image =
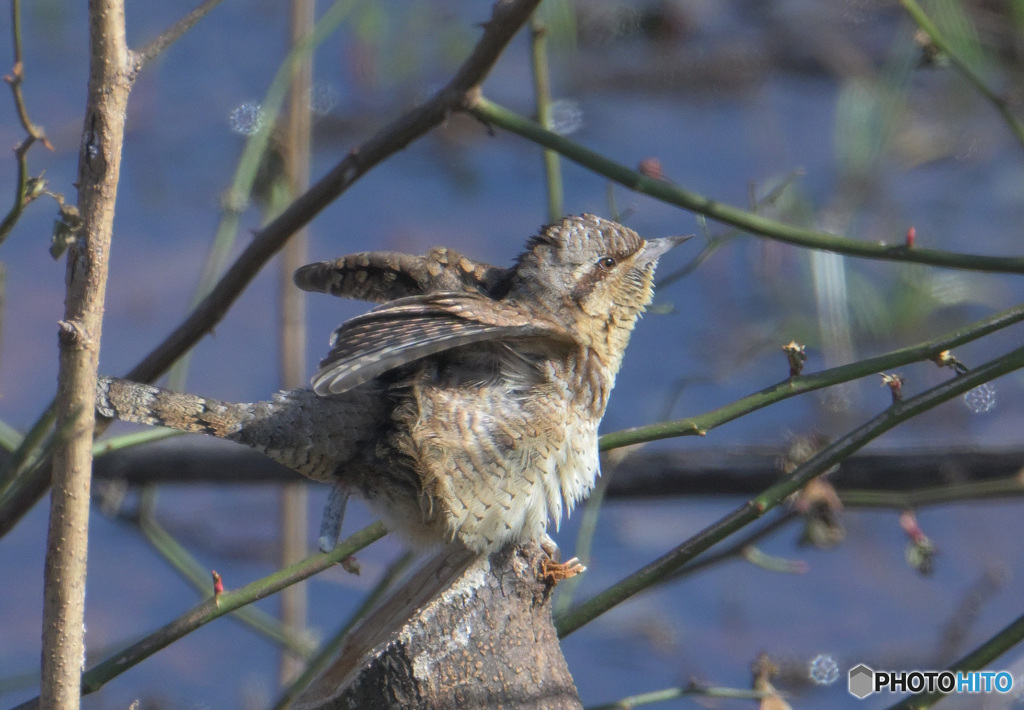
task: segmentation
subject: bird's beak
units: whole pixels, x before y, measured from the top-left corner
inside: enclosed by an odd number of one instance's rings
[[[681,244],[691,238],[694,235],[685,235],[645,240],[645,246],[642,255],[643,263],[652,263],[656,261],[669,250]]]

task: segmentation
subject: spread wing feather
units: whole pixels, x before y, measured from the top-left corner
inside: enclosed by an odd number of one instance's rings
[[[344,323],[332,335],[330,352],[321,362],[312,384],[317,394],[324,396],[342,393],[392,369],[450,349],[475,342],[505,340],[530,337],[546,337],[571,342],[570,336],[553,322],[531,316],[507,301],[497,308],[491,299],[479,295],[446,292],[398,299]]]

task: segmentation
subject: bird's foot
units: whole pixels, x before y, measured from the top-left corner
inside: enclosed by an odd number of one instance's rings
[[[561,581],[575,576],[587,570],[576,556],[563,563],[558,561],[560,557],[560,552],[555,541],[546,533],[540,541],[540,547],[547,557],[541,561],[540,580],[552,585],[556,584]]]
[[[540,579],[545,582],[551,585],[555,585],[561,581],[573,577],[586,571],[586,566],[581,563],[578,558],[574,557],[565,562],[557,562],[551,558],[543,559],[541,562]]]

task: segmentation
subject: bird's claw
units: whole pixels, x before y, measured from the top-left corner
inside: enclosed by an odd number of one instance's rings
[[[574,557],[565,562],[558,562],[549,557],[541,561],[540,579],[545,582],[551,585],[555,585],[561,581],[573,577],[586,571],[586,566],[581,563],[578,558]]]

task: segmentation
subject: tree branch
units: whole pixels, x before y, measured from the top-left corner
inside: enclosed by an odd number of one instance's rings
[[[556,622],[560,637],[568,635],[589,621],[641,591],[664,580],[698,555],[760,517],[811,481],[871,441],[904,421],[962,394],[980,384],[1024,367],[1024,346],[980,367],[928,390],[910,399],[897,402],[880,414],[821,450],[782,481],[772,486],[739,508],[656,560],[558,618]]]
[[[169,47],[174,42],[219,4],[223,0],[205,0],[202,3],[140,50],[134,52],[134,71],[140,71],[147,63]]]
[[[3,78],[11,88],[16,112],[27,137],[15,149],[17,173],[14,204],[11,209],[0,223],[0,244],[7,237],[17,222],[26,205],[38,196],[39,192],[30,189],[30,181],[28,173],[27,152],[37,140],[47,148],[53,150],[43,128],[33,123],[29,117],[21,90],[21,85],[24,79],[24,66],[22,56],[20,9],[21,5],[20,0],[11,0],[11,26],[14,54],[14,63],[11,73]]]
[[[609,450],[633,444],[678,436],[703,435],[713,428],[779,401],[801,394],[872,375],[917,361],[931,360],[943,352],[1024,320],[1024,305],[1006,310],[935,339],[875,357],[810,374],[792,377],[719,408],[695,417],[628,429],[607,434],[600,438],[601,450]]]
[[[45,571],[41,695],[43,707],[59,710],[74,710],[79,707],[81,666],[84,655],[84,604],[96,381],[103,309],[126,114],[132,74],[125,36],[123,0],[91,0],[89,4],[90,40],[90,77],[78,172],[78,209],[85,228],[68,251],[66,309],[59,331],[60,355],[56,404],[56,433],[53,454],[53,479]]]
[[[932,265],[946,268],[999,273],[1024,273],[1024,257],[1014,256],[1005,257],[965,254],[908,246],[904,243],[892,244],[865,241],[828,234],[786,224],[714,200],[682,188],[668,181],[651,178],[615,162],[564,137],[546,130],[537,124],[478,95],[467,110],[484,123],[497,126],[557,152],[580,165],[630,189],[755,234],[789,244],[865,258]]]

